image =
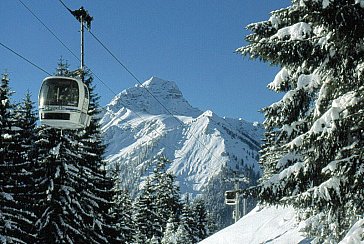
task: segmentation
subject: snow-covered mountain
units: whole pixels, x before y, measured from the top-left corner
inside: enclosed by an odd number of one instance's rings
[[[188,103],[175,83],[154,77],[141,84],[118,93],[106,107],[101,121],[102,125],[102,131],[107,147],[106,159],[111,167],[118,163],[121,167],[120,176],[125,187],[135,194],[143,178],[153,167],[153,163],[158,155],[165,155],[171,162],[169,168],[176,176],[182,193],[189,193],[193,196],[201,194],[216,177],[222,177],[222,172],[232,170],[242,173],[249,171],[249,174],[260,174],[260,169],[257,163],[259,146],[263,130],[259,124],[249,123],[243,120],[222,118],[210,111],[201,111]],[[223,195],[223,190],[219,190],[218,194]]]

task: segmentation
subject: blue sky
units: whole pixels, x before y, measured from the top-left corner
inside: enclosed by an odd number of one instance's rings
[[[167,80],[175,81],[188,101],[195,107],[205,110],[209,109],[221,116],[244,119],[250,121],[263,121],[263,116],[257,110],[278,100],[282,96],[266,89],[266,85],[273,80],[278,68],[265,63],[250,60],[234,53],[235,49],[245,44],[244,38],[249,32],[244,29],[247,24],[268,19],[270,11],[289,6],[290,1],[252,0],[181,0],[177,1],[167,0],[110,0],[106,1],[92,0],[63,0],[72,10],[84,6],[94,18],[92,25],[92,31],[142,82],[154,76]],[[61,56],[69,62],[71,70],[79,67],[79,61],[52,36],[31,14],[18,0],[0,0],[0,42],[6,45],[52,74]],[[108,85],[108,89],[95,78],[96,92],[101,96],[100,105],[105,105],[119,92],[137,83],[93,38],[90,34],[86,32],[85,37],[86,44],[85,57],[87,66]],[[74,53],[79,54],[79,24],[65,9],[58,0],[22,0]],[[0,46],[0,73],[6,70],[10,75],[12,89],[17,93],[12,97],[19,102],[28,89],[36,102],[41,82],[47,75]]]

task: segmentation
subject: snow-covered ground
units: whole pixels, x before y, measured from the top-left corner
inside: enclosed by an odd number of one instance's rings
[[[364,242],[364,219],[360,219],[354,224],[348,232],[347,234],[339,244],[363,244]]]
[[[297,223],[295,219],[295,211],[290,207],[260,207],[258,206],[236,223],[220,231],[199,243],[202,244],[234,244],[277,243],[283,244],[306,243],[310,243],[299,230],[303,228],[303,224]]]
[[[200,242],[200,244],[249,244],[268,243],[291,244],[299,243],[300,244],[306,244],[311,243],[309,239],[304,237],[303,233],[299,231],[304,227],[304,222],[297,223],[295,219],[295,210],[291,207],[262,207],[258,206],[236,223],[222,230]],[[354,224],[343,239],[339,244],[364,244],[364,219],[360,219]]]

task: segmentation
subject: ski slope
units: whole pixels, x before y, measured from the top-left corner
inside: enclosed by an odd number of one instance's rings
[[[282,244],[286,243],[288,244],[301,243],[310,243],[310,241],[304,237],[302,232],[298,231],[305,226],[301,223],[297,223],[295,219],[295,213],[292,207],[264,207],[258,206],[249,213],[234,224],[222,230],[202,241],[200,244],[240,244],[277,243]]]

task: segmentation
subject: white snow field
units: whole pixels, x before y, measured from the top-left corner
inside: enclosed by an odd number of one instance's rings
[[[258,206],[236,223],[220,231],[200,242],[200,244],[259,244],[263,243],[296,244],[306,244],[311,243],[311,240],[305,237],[303,232],[299,231],[304,228],[304,222],[298,223],[295,219],[295,210],[291,207],[266,207]],[[363,235],[364,237],[364,219],[360,219],[354,224],[343,239],[338,244],[364,244]]]
[[[200,244],[244,244],[273,243],[285,244],[304,243],[310,243],[299,230],[304,227],[302,223],[297,223],[295,219],[295,212],[292,207],[264,207],[258,206],[249,213],[234,224],[222,230],[202,241]]]

